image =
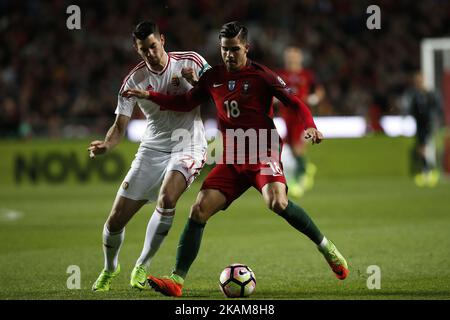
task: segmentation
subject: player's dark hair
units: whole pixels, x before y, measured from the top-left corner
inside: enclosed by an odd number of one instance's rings
[[[136,41],[136,39],[143,40],[145,40],[149,35],[153,34],[156,36],[160,35],[159,29],[157,24],[152,21],[143,21],[138,24],[133,32],[133,40]]]
[[[227,23],[223,25],[219,33],[219,39],[224,38],[233,38],[239,35],[239,38],[242,42],[247,43],[248,29],[238,21],[233,21]]]

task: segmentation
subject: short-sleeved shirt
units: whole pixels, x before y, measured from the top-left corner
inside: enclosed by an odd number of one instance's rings
[[[185,129],[190,135],[190,141],[181,141],[181,143],[186,143],[203,148],[206,148],[206,142],[204,128],[200,115],[200,111],[198,107],[188,112],[164,111],[160,110],[160,106],[146,99],[130,98],[123,97],[122,93],[126,90],[131,88],[144,90],[151,90],[162,93],[169,94],[182,94],[187,92],[192,89],[192,85],[181,76],[181,72],[182,68],[193,68],[199,77],[210,67],[204,58],[195,52],[187,51],[189,52],[169,52],[166,66],[159,72],[152,71],[143,61],[136,66],[131,71],[125,78],[119,91],[117,107],[115,113],[125,115],[131,117],[134,108],[137,104],[145,116],[147,121],[146,130],[142,137],[141,144],[149,148],[157,150],[171,152],[174,147],[181,147],[178,134],[173,138],[173,133],[175,129]]]

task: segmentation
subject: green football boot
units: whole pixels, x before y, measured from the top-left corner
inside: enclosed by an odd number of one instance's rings
[[[304,189],[300,184],[290,180],[286,183],[288,184],[289,196],[291,196],[295,198],[301,198],[304,194]]]
[[[427,180],[426,182],[426,177],[424,173],[419,173],[414,176],[414,180],[415,184],[419,187],[423,187],[426,186]]]
[[[104,269],[102,271],[97,279],[94,283],[92,287],[92,290],[96,292],[102,292],[109,291],[110,289],[111,284],[112,280],[113,279],[119,274],[121,270],[120,265],[118,265],[117,269],[114,271],[108,271]]]
[[[147,281],[147,273],[145,267],[142,265],[136,265],[131,272],[130,285],[132,288],[136,288],[141,290],[145,288],[145,285]]]
[[[305,184],[305,190],[310,190],[312,189],[314,185],[314,181],[315,175],[317,171],[317,166],[314,164],[310,162],[309,161],[306,165]]]
[[[334,244],[329,239],[327,245],[323,248],[318,246],[319,251],[323,254],[326,260],[335,274],[338,279],[343,280],[346,278],[349,272],[348,265],[344,257],[338,250]]]
[[[436,186],[438,183],[440,178],[440,174],[438,170],[430,170],[427,174],[427,186],[430,187],[436,187]]]

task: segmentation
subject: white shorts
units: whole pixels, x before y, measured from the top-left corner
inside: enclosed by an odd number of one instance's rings
[[[204,165],[206,160],[206,149],[198,148],[191,151],[167,152],[159,151],[140,146],[128,172],[117,192],[117,196],[121,196],[135,200],[147,200],[149,203],[157,200],[160,188],[164,179],[166,172],[171,171],[178,171],[182,173],[186,180],[188,188],[200,172]]]

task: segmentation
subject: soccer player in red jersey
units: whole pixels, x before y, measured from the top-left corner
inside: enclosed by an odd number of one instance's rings
[[[305,190],[312,188],[314,181],[314,176],[317,169],[315,165],[306,161],[305,155],[307,150],[307,145],[304,138],[304,124],[299,120],[299,112],[297,109],[284,107],[279,109],[279,113],[286,125],[287,130],[287,134],[284,140],[289,146],[295,159],[295,169],[292,177],[287,175],[289,190],[291,195],[298,197],[302,196]],[[300,48],[291,45],[284,50],[284,69],[277,72],[286,82],[286,83],[301,100],[307,102],[311,105],[316,105],[323,99],[324,95],[323,87],[317,84],[313,72],[309,69],[303,68],[303,54]]]
[[[245,163],[240,163],[239,159],[233,163],[220,163],[215,166],[204,181],[179,241],[175,269],[170,277],[160,278],[149,276],[148,282],[155,290],[169,296],[181,296],[184,280],[199,250],[204,228],[209,218],[220,210],[224,210],[236,199],[252,186],[260,191],[268,207],[283,218],[296,229],[306,235],[315,243],[338,278],[345,279],[349,273],[347,263],[334,244],[323,235],[306,212],[287,198],[286,182],[279,159],[280,151],[268,148],[271,153],[270,157],[263,162],[259,154],[256,164],[254,155],[247,151],[241,156],[227,137],[227,130],[257,130],[258,134],[275,128],[272,118],[272,101],[274,96],[287,106],[298,109],[305,125],[305,137],[311,139],[312,143],[320,143],[323,137],[316,127],[308,107],[286,86],[283,80],[268,68],[247,58],[249,47],[247,40],[247,28],[237,22],[230,22],[223,26],[219,35],[222,57],[225,65],[215,66],[203,74],[196,86],[184,95],[166,95],[150,91],[130,89],[122,93],[126,97],[146,98],[169,110],[186,111],[211,98],[215,101],[221,131],[224,135],[224,156],[231,153],[245,158]]]

